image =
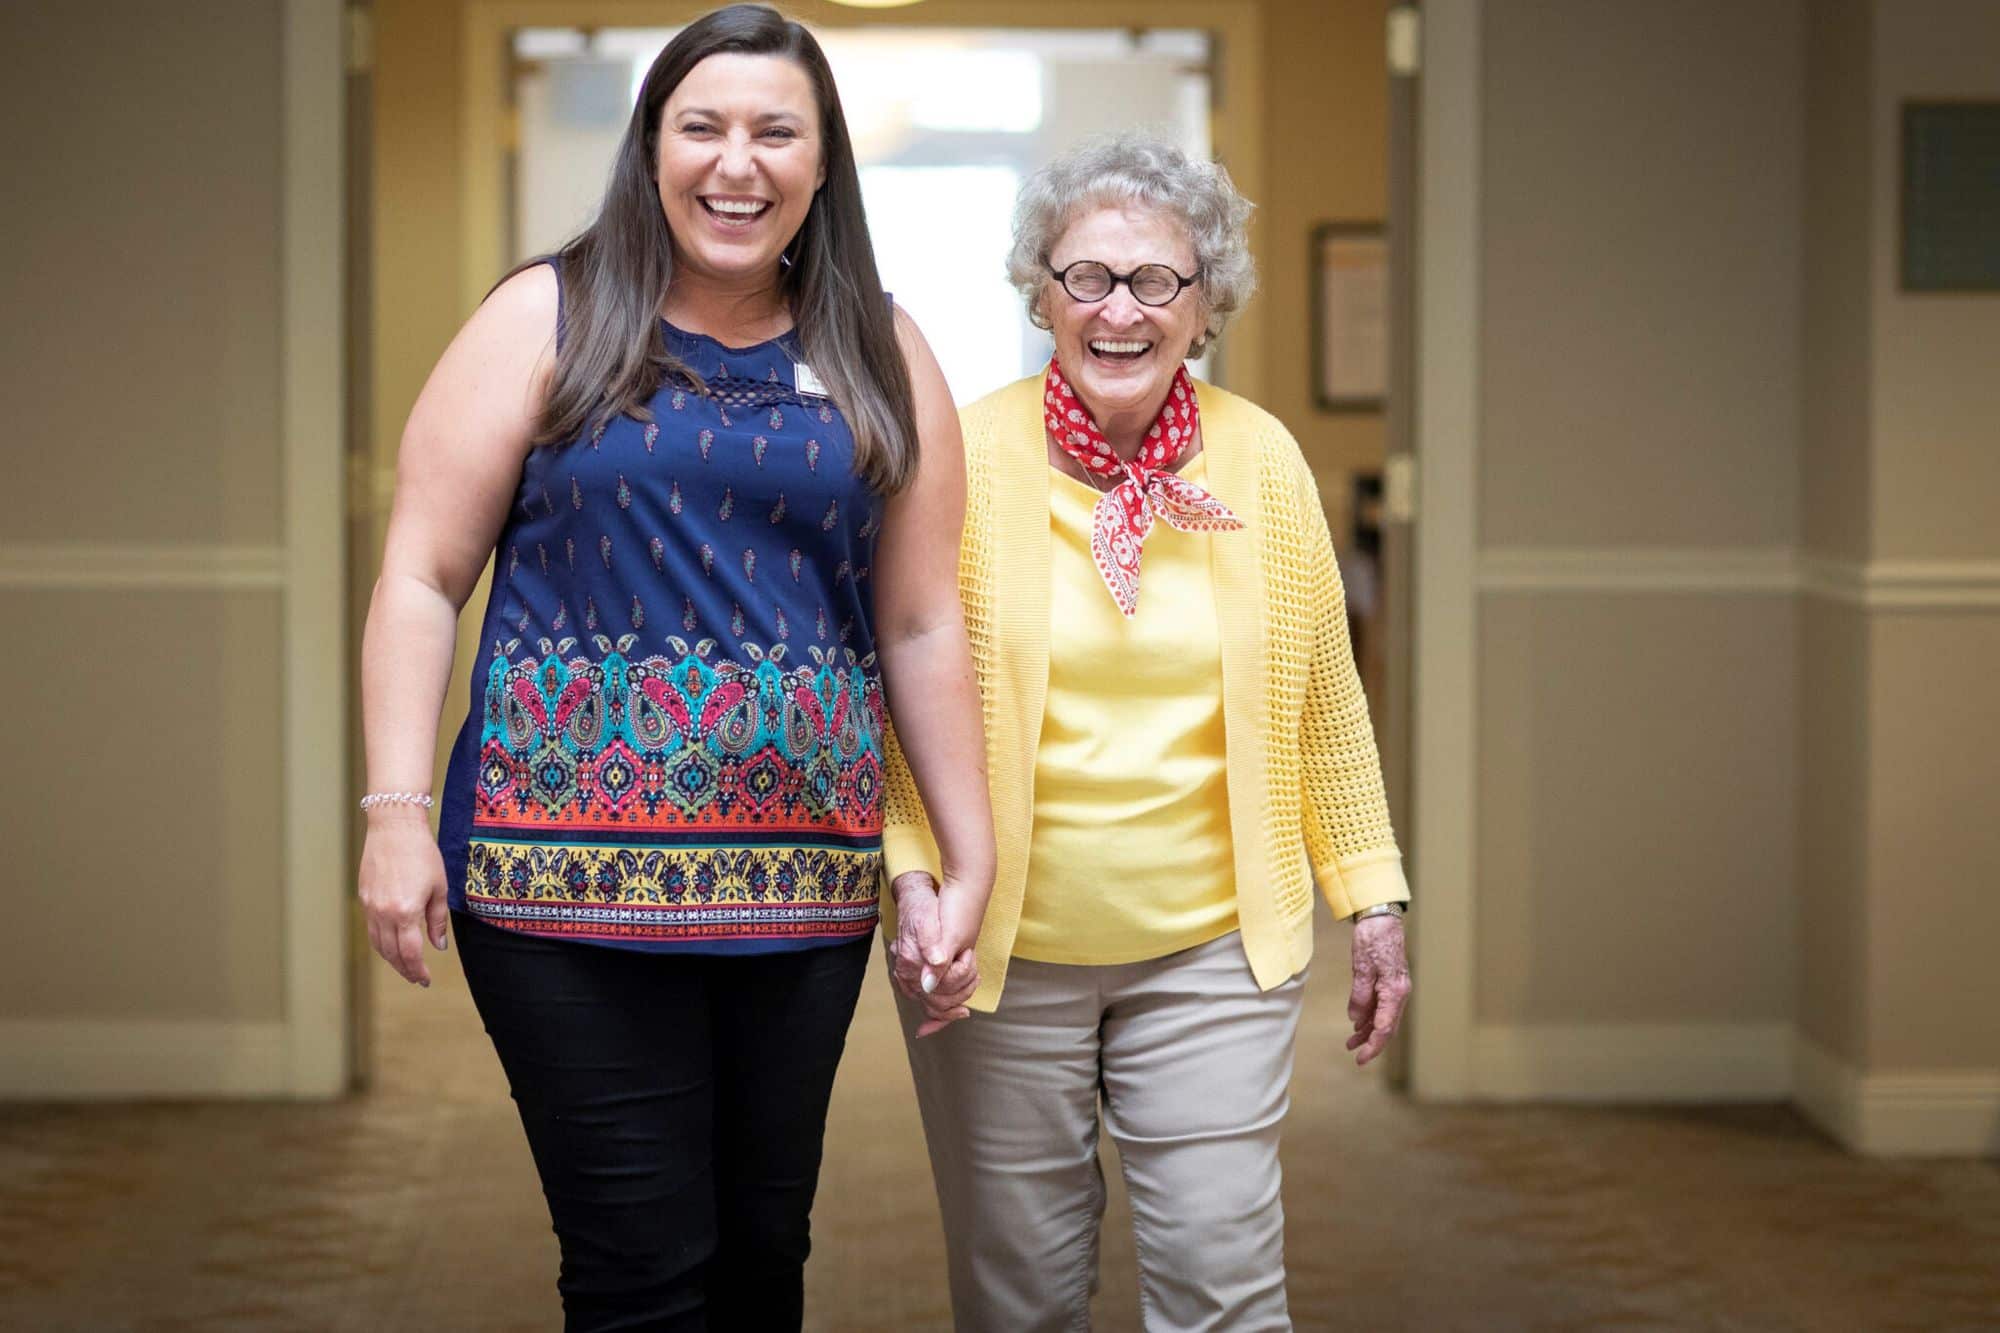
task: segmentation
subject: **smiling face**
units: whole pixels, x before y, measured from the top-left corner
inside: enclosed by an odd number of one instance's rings
[[[673,238],[677,265],[716,280],[753,278],[769,273],[802,225],[825,175],[820,118],[811,75],[798,63],[785,57],[726,53],[708,57],[691,68],[662,107],[656,166],[658,196]]]
[[[1039,307],[1048,320],[1063,371],[1087,407],[1107,432],[1113,428],[1107,418],[1141,416],[1150,424],[1204,322],[1199,283],[1186,288],[1168,305],[1149,307],[1133,298],[1128,284],[1119,284],[1102,300],[1079,303],[1052,277],[1044,286]],[[1100,261],[1116,273],[1129,273],[1144,264],[1165,264],[1184,277],[1196,272],[1192,246],[1179,223],[1168,214],[1132,205],[1100,207],[1080,214],[1051,248],[1049,265],[1057,270],[1082,260]]]

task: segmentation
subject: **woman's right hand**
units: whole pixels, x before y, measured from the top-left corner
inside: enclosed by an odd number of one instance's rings
[[[903,994],[922,1005],[927,1016],[914,1034],[921,1039],[971,1015],[966,1005],[979,984],[975,949],[983,912],[974,916],[966,906],[972,895],[962,890],[955,892],[949,878],[942,889],[928,872],[918,870],[900,874],[890,887],[898,915],[898,936],[888,944],[894,980]]]
[[[423,808],[401,804],[380,807],[370,812],[368,831],[362,854],[358,888],[372,946],[404,979],[428,988],[431,979],[422,951],[426,935],[440,952],[447,948],[447,894],[443,860]]]

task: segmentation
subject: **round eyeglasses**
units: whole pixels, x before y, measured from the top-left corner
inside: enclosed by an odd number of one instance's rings
[[[1156,307],[1171,304],[1185,288],[1200,280],[1200,272],[1185,278],[1171,267],[1163,264],[1144,264],[1125,274],[1117,273],[1101,262],[1084,260],[1075,262],[1059,270],[1050,265],[1048,271],[1075,301],[1089,303],[1106,299],[1119,284],[1127,285],[1135,300],[1146,306]]]

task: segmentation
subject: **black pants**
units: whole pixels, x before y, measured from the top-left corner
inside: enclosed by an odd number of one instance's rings
[[[470,990],[512,1087],[563,1254],[559,1282],[568,1330],[798,1330],[802,1323],[803,1273],[830,1092],[867,963],[869,939],[805,951],[748,956],[660,955],[526,936],[456,913],[453,924]]]

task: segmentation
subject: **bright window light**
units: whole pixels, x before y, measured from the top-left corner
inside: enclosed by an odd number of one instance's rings
[[[1033,53],[1025,50],[965,50],[952,53],[951,59],[925,63],[911,82],[910,121],[917,129],[1027,133],[1040,128],[1043,117],[1042,61]]]
[[[1004,275],[1004,259],[1011,242],[1011,212],[1020,177],[1014,169],[1002,166],[930,167],[865,166],[859,173],[872,239],[884,285],[917,323],[936,355],[958,404],[968,403],[1022,374],[1022,302]]]

